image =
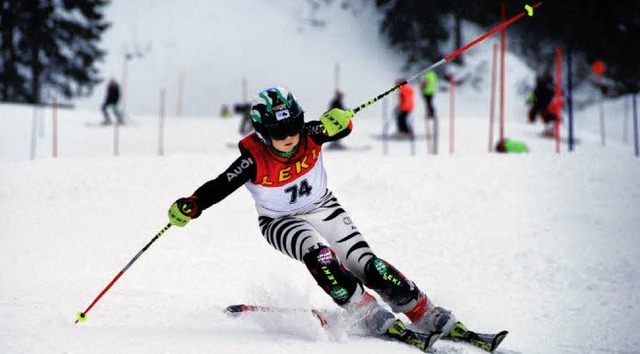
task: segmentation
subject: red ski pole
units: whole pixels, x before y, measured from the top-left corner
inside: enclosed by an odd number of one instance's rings
[[[499,25],[479,37],[473,41],[458,49],[445,57],[439,61],[424,69],[420,72],[369,101],[350,111],[352,116],[354,115],[363,109],[374,103],[405,85],[409,82],[423,75],[428,71],[433,69],[453,59],[473,46],[489,37],[495,33],[505,28],[526,15],[533,16],[534,9],[542,5],[542,1],[533,5],[525,5],[525,11],[522,12],[508,20],[503,22]]]
[[[86,321],[87,317],[86,318],[87,314],[91,309],[100,299],[115,283],[132,265],[159,237],[171,227],[171,225],[169,222],[165,227],[148,242],[128,263],[111,281],[84,311],[77,313],[77,318],[75,323],[82,322]]]

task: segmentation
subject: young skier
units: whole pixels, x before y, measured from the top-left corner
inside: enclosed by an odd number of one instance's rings
[[[351,132],[353,111],[333,109],[323,115],[319,121],[304,122],[304,112],[294,95],[283,88],[275,87],[261,91],[251,105],[251,118],[255,131],[239,142],[240,156],[218,177],[203,184],[189,197],[179,199],[171,205],[168,213],[171,224],[182,227],[192,219],[199,217],[204,210],[219,202],[243,185],[249,190],[256,203],[259,227],[266,241],[278,251],[305,264],[320,287],[332,297],[333,301],[357,318],[370,334],[389,337],[416,346],[425,352],[440,335],[463,339],[469,333],[450,311],[434,305],[415,283],[408,279],[391,264],[377,256],[327,186],[327,175],[323,165],[322,144],[346,137]],[[404,313],[411,321],[416,332],[409,329],[390,312],[382,307],[366,288],[373,289],[397,313]]]

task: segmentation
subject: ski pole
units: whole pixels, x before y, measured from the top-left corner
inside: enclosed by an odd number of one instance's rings
[[[533,16],[533,10],[543,4],[539,2],[533,6],[525,5],[525,11],[522,12],[492,29],[471,42],[451,53],[439,61],[424,69],[415,75],[407,79],[385,92],[372,99],[369,101],[350,111],[350,115],[352,116],[403,86],[409,82],[423,75],[428,71],[433,69],[453,59],[473,46],[489,37],[495,33],[505,28],[526,15]]]
[[[169,223],[161,230],[132,258],[129,262],[111,281],[84,311],[77,313],[77,318],[75,324],[86,321],[87,317],[86,318],[87,314],[91,309],[100,299],[114,284],[132,265],[159,237],[163,234],[171,227],[171,223]]]

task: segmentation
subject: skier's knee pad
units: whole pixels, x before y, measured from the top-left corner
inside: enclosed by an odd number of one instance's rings
[[[382,259],[373,256],[367,263],[364,268],[366,279],[366,285],[377,292],[394,310],[399,309],[409,304],[420,296],[420,291],[414,283],[406,278],[403,274],[390,264]]]
[[[339,305],[344,305],[349,301],[355,292],[359,285],[359,281],[353,274],[343,267],[336,256],[334,251],[326,246],[322,245],[308,252],[303,258],[303,261],[315,279],[318,285]]]

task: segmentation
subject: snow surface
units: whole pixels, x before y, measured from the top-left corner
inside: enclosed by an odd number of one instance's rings
[[[346,335],[340,322],[327,334],[310,315],[269,315],[230,320],[221,312],[225,306],[242,302],[299,307],[313,307],[337,311],[328,296],[319,289],[305,267],[275,251],[261,238],[251,197],[243,188],[182,229],[172,227],[153,244],[88,313],[88,321],[75,325],[75,318],[167,222],[166,211],[175,198],[187,195],[223,170],[237,156],[238,118],[220,119],[212,114],[177,118],[169,107],[165,126],[163,156],[159,155],[158,119],[155,107],[135,106],[147,93],[157,103],[158,82],[137,81],[154,89],[131,88],[131,123],[119,129],[119,157],[113,157],[114,129],[96,126],[101,118],[97,108],[57,111],[58,158],[52,158],[52,110],[0,104],[0,348],[0,353],[384,353],[416,353],[415,349],[391,342]],[[471,329],[488,332],[507,329],[511,332],[499,350],[503,353],[637,353],[640,342],[635,332],[640,314],[640,217],[640,160],[634,156],[631,141],[622,141],[629,122],[628,98],[605,103],[607,144],[601,145],[598,105],[576,113],[578,144],[571,154],[565,144],[557,155],[554,142],[540,137],[541,125],[525,125],[523,97],[517,94],[517,83],[532,79],[532,73],[509,55],[505,136],[526,142],[532,151],[522,155],[488,154],[488,91],[464,87],[456,89],[455,153],[449,154],[449,96],[443,92],[435,100],[441,117],[440,155],[427,155],[424,140],[417,141],[414,157],[407,142],[390,142],[388,156],[376,138],[394,100],[385,100],[356,115],[354,131],[344,142],[354,150],[324,152],[331,188],[379,256],[391,262],[413,280],[438,304],[452,309]],[[298,78],[263,75],[251,80],[250,93],[265,83],[289,86],[296,92],[311,118],[322,112],[332,93],[332,60],[340,59],[348,105],[356,106],[388,88],[400,71],[402,58],[384,49],[383,43],[357,40],[346,34],[338,45],[349,53],[293,67],[306,76]],[[278,21],[308,58],[337,50],[331,44],[348,25],[352,32],[371,33],[357,16],[345,12],[323,31],[303,30],[296,21]],[[174,2],[164,1],[146,11],[124,11],[132,4],[114,3],[112,11],[124,24],[137,20],[141,34],[163,36],[145,28],[154,22],[175,30],[182,28],[183,16],[165,17],[178,13]],[[260,71],[245,55],[228,61],[218,80],[222,88],[235,86],[247,67]],[[224,6],[228,12],[286,16],[265,6],[279,1],[248,1]],[[471,64],[489,60],[493,38],[469,51]],[[149,55],[138,67],[140,78],[165,75]],[[482,353],[477,349],[440,341],[434,348],[443,353]],[[419,96],[414,117],[418,134],[424,137],[423,105]],[[213,53],[191,54],[190,60],[206,61]],[[234,43],[259,40],[239,32]],[[234,36],[234,31],[217,34],[216,38]],[[114,33],[122,30],[116,22]]]

